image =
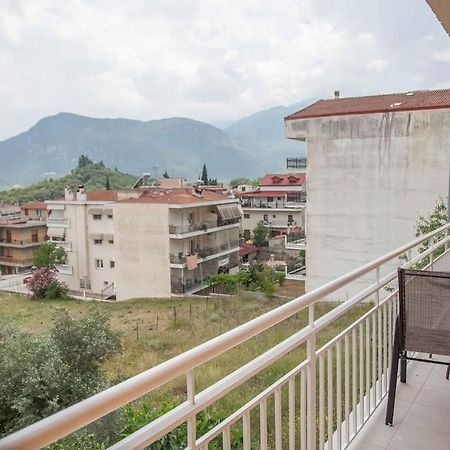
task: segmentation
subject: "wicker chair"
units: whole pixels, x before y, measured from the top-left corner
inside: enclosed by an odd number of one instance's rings
[[[450,363],[408,356],[407,352],[422,352],[430,355],[435,354],[450,356],[450,273],[442,272],[407,270],[399,268],[398,272],[399,292],[399,315],[396,322],[391,368],[388,400],[385,424],[392,426],[396,391],[399,360],[400,362],[400,381],[406,383],[406,362],[410,360],[448,365],[445,378],[449,379],[450,369]]]

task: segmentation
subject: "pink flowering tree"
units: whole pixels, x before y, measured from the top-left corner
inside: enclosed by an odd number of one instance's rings
[[[63,283],[62,283],[57,279],[57,275],[55,271],[45,266],[34,271],[28,283],[28,287],[30,292],[30,297],[32,300],[39,299],[50,299],[64,297],[67,292],[67,286]]]

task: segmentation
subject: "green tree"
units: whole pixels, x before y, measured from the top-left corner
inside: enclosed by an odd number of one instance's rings
[[[0,345],[2,349],[0,353],[0,435],[5,435],[28,425],[84,399],[106,387],[105,379],[101,366],[106,359],[121,351],[120,334],[111,329],[108,316],[96,312],[81,318],[73,318],[63,309],[56,313],[53,326],[49,335],[37,336],[23,332],[14,327],[0,326]],[[117,435],[112,426],[108,431],[111,439],[115,439]],[[109,438],[105,435],[100,437],[100,441]]]
[[[107,190],[111,190],[110,179],[109,180],[109,175],[107,175],[106,178],[105,189]]]
[[[79,169],[87,166],[93,164],[93,161],[89,159],[90,158],[86,155],[84,155],[82,154],[79,158],[78,163],[78,167]]]
[[[270,233],[270,229],[259,222],[256,227],[253,231],[253,235],[252,238],[256,246],[261,247],[266,245],[268,237]]]
[[[441,227],[446,224],[448,220],[447,199],[443,197],[439,197],[435,204],[433,211],[431,212],[429,216],[422,216],[420,214],[416,224],[416,236],[425,235]],[[418,249],[419,253],[422,253],[428,249],[432,244],[434,240],[426,240]],[[433,258],[436,258],[442,254],[445,250],[444,246],[442,246],[433,251]],[[415,265],[419,269],[426,266],[429,262],[430,257],[429,257]],[[444,236],[444,233],[436,237],[441,240]]]
[[[40,268],[45,267],[54,270],[57,266],[65,263],[67,255],[64,249],[60,247],[57,247],[54,243],[50,242],[46,242],[40,245],[33,258],[33,263],[36,267]]]
[[[208,175],[206,165],[205,163],[203,166],[202,172],[201,179],[206,186],[208,183]]]

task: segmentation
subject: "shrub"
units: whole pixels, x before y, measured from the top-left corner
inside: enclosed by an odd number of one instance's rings
[[[40,268],[44,268],[55,269],[57,265],[64,264],[67,258],[67,255],[64,249],[60,247],[57,247],[53,242],[47,242],[40,245],[33,258],[33,263],[36,267]]]
[[[31,299],[51,299],[63,297],[67,294],[67,286],[58,280],[55,272],[51,268],[43,267],[36,270],[32,275],[28,285],[29,290],[31,295]]]

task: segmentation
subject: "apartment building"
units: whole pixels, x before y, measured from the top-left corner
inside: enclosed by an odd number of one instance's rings
[[[33,263],[33,257],[39,245],[45,241],[47,234],[47,230],[45,221],[26,220],[18,218],[19,219],[0,219],[0,273],[4,275],[21,273],[30,269]]]
[[[306,289],[311,290],[357,267],[414,237],[418,215],[428,216],[439,197],[447,195],[449,176],[450,122],[450,89],[433,91],[420,91],[363,97],[329,99],[319,101],[285,119],[286,134],[288,138],[306,141],[308,162],[308,198],[306,264],[307,270]],[[353,292],[335,293],[335,300],[343,300]],[[374,277],[368,277],[367,285],[374,281]]]
[[[48,211],[46,203],[41,201],[33,201],[22,204],[20,207],[21,216],[23,219],[32,220],[46,221],[48,216]]]
[[[82,188],[75,192],[66,191],[64,200],[46,202],[51,212],[48,221],[48,234],[52,240],[66,249],[68,256],[67,263],[59,268],[60,279],[68,284],[70,290],[103,297],[115,295],[118,300],[140,297],[168,297],[172,294],[190,293],[203,288],[206,275],[223,271],[237,270],[239,261],[239,231],[241,212],[237,199],[231,199],[221,194],[207,191],[199,187],[181,187],[177,188],[145,188],[125,190],[86,192]]]
[[[252,232],[259,223],[263,224],[271,229],[271,236],[294,233],[303,234],[305,230],[305,210],[306,194],[305,185],[306,177],[304,173],[300,172],[293,173],[266,174],[261,180],[258,187],[251,190],[239,190],[236,194],[241,200],[243,211],[242,227],[245,239],[250,239]]]

